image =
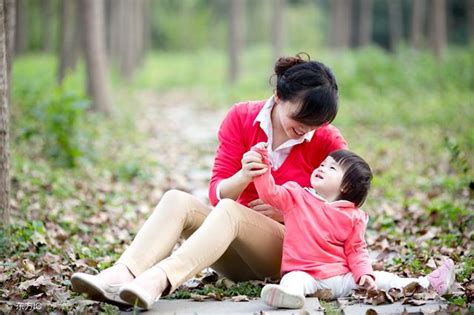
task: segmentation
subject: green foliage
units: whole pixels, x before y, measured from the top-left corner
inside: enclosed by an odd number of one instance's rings
[[[71,82],[75,82],[73,77],[67,79],[63,86],[59,86],[55,83],[54,74],[50,67],[54,67],[54,61],[44,56],[37,56],[41,62],[34,63],[33,57],[24,57],[24,63],[21,59],[15,65],[13,75],[12,91],[13,103],[17,105],[13,111],[13,124],[21,126],[19,130],[13,133],[13,137],[20,141],[24,141],[39,149],[39,153],[50,159],[54,164],[64,167],[75,167],[84,155],[87,144],[83,126],[87,109],[89,102],[83,95],[77,87],[71,87]]]
[[[6,228],[0,230],[0,257],[4,258],[21,252],[28,251],[31,246],[41,246],[46,245],[46,241],[45,237],[46,233],[45,227],[43,222],[38,220],[33,220],[25,222],[10,225]]]
[[[470,279],[471,276],[473,272],[474,266],[474,259],[471,255],[471,257],[466,257],[464,262],[462,270],[456,275],[456,280],[462,282]]]
[[[80,127],[81,121],[84,117],[84,112],[88,105],[88,101],[72,93],[67,92],[60,88],[56,88],[53,92],[45,101],[45,103],[39,109],[37,117],[42,127],[43,133],[45,137],[44,147],[44,151],[47,157],[51,158],[57,165],[65,167],[74,167],[78,164],[78,160],[84,155],[85,150],[84,145],[84,141],[81,137],[81,131]]]
[[[190,298],[192,294],[204,295],[205,296],[209,294],[215,294],[222,297],[227,297],[234,296],[245,295],[249,297],[259,297],[262,288],[261,286],[250,281],[243,282],[239,282],[229,288],[223,287],[217,287],[213,285],[208,284],[201,288],[189,290],[177,290],[166,298],[173,299],[186,299]]]

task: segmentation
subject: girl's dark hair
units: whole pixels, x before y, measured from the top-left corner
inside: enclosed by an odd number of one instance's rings
[[[353,202],[358,207],[364,203],[368,193],[373,175],[369,166],[362,158],[354,153],[347,150],[338,150],[329,154],[341,167],[344,172],[340,189],[341,191],[336,200],[347,200]]]
[[[277,95],[282,101],[289,101],[301,104],[298,110],[292,119],[309,126],[320,126],[333,121],[336,116],[338,109],[338,88],[335,77],[330,69],[320,62],[309,60],[309,55],[305,53],[301,53],[293,57],[283,57],[278,59],[275,64],[274,70],[277,77],[276,89]],[[308,60],[303,59],[301,55],[306,55]]]

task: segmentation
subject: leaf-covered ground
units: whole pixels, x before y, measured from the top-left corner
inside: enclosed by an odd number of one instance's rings
[[[113,264],[167,189],[176,188],[191,192],[205,201],[216,140],[216,130],[226,110],[208,107],[199,93],[182,90],[161,95],[153,92],[141,92],[129,101],[135,104],[129,131],[124,131],[120,123],[100,126],[93,144],[95,152],[108,162],[99,166],[93,163],[86,163],[76,170],[66,170],[53,167],[29,146],[14,147],[16,158],[12,172],[12,227],[0,235],[2,259],[0,266],[0,312],[16,312],[30,308],[43,311],[116,312],[116,307],[86,300],[72,292],[69,279],[72,273],[78,271],[94,273]],[[456,290],[447,298],[453,306],[466,310],[473,301],[474,291],[472,242],[474,235],[472,166],[454,139],[436,141],[437,146],[431,145],[430,138],[437,136],[438,130],[394,127],[384,127],[343,124],[341,128],[349,141],[372,165],[376,178],[365,209],[371,217],[367,240],[374,259],[374,268],[412,277],[423,275],[434,269],[443,257],[452,257],[456,266]],[[188,297],[221,299],[227,296],[258,296],[263,282],[253,282],[235,285],[227,281],[214,279],[205,284],[199,281],[176,292],[174,298]],[[378,294],[366,298],[379,301]]]

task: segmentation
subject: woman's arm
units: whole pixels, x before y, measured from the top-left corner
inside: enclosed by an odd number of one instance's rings
[[[247,140],[244,136],[243,126],[241,120],[241,107],[239,113],[239,107],[244,105],[235,105],[229,112],[222,123],[218,133],[219,144],[215,156],[211,179],[209,187],[209,199],[212,205],[216,205],[220,199],[227,198],[236,200],[252,180],[253,177],[263,173],[265,165],[261,163],[260,156],[254,152],[248,151]]]

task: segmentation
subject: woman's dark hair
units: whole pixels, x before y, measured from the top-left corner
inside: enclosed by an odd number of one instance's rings
[[[338,150],[329,154],[341,167],[344,172],[340,189],[341,191],[336,200],[347,200],[353,202],[358,207],[363,204],[367,196],[373,175],[369,166],[362,158],[354,153],[347,150]]]
[[[338,109],[338,88],[335,77],[330,69],[320,62],[316,61],[309,61],[309,54],[301,53],[293,57],[283,57],[278,59],[275,64],[274,70],[277,77],[276,88],[277,96],[283,101],[289,101],[299,103],[300,107],[292,119],[309,126],[320,126],[333,121],[336,116]],[[303,59],[301,55],[306,55],[308,60]]]

